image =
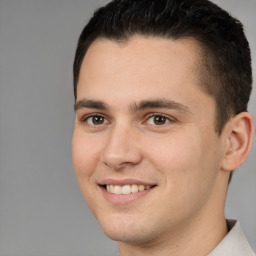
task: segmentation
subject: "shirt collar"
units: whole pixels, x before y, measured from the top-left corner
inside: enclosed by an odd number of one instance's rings
[[[234,220],[227,220],[227,224],[229,232],[228,233],[219,244],[208,256],[233,255],[231,256],[255,256],[255,255],[248,242],[242,230],[238,221]]]

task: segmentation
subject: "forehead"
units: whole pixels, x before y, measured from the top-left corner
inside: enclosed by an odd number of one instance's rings
[[[94,84],[101,83],[101,80],[109,78],[112,82],[112,84],[120,84],[128,79],[131,83],[134,80],[143,82],[149,82],[146,80],[154,79],[150,81],[159,84],[162,76],[169,73],[173,82],[177,78],[185,78],[185,76],[196,83],[198,83],[198,68],[200,60],[200,46],[192,39],[188,39],[176,40],[152,37],[135,36],[124,42],[119,42],[106,39],[97,39],[92,43],[87,52],[82,63],[80,73],[78,84],[78,90],[80,84],[88,84],[91,79]],[[175,76],[172,74],[178,74]]]
[[[108,64],[104,67],[110,67],[109,65],[114,64],[112,67],[118,67],[122,68],[121,64],[129,65],[130,64],[144,64],[146,68],[150,67],[155,69],[158,67],[163,68],[167,65],[174,64],[178,68],[181,64],[184,68],[188,67],[191,71],[194,71],[200,61],[200,54],[201,50],[199,44],[192,38],[181,39],[177,40],[157,37],[135,35],[128,39],[121,41],[110,40],[105,38],[98,38],[89,47],[82,63],[82,68],[90,64],[90,68],[94,64],[99,65],[99,61],[102,68],[104,64]],[[162,64],[159,66],[156,64]]]

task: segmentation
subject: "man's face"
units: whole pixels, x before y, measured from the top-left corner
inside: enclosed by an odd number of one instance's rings
[[[179,40],[175,41],[158,38],[137,36],[122,44],[104,39],[95,41],[90,47],[83,61],[78,84],[76,108],[76,119],[73,140],[73,163],[78,182],[87,204],[107,235],[114,240],[140,243],[149,241],[169,235],[197,219],[204,218],[206,214],[213,214],[220,209],[219,201],[214,199],[217,192],[223,149],[223,138],[215,133],[215,100],[200,90],[197,66],[199,49],[196,43],[191,40]]]

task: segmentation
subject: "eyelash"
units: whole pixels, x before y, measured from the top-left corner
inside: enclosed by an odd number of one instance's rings
[[[156,124],[154,121],[156,120],[151,121],[155,123],[151,124],[150,125],[161,128],[162,127],[163,127],[169,124],[174,122],[175,120],[175,119],[170,117],[170,116],[165,115],[161,113],[153,113],[151,114],[146,117],[146,121],[143,123],[150,122],[148,121],[152,118],[161,117],[159,118],[164,118],[165,120],[163,124]]]
[[[103,125],[107,119],[108,120],[106,117],[101,114],[95,113],[93,114],[87,115],[83,117],[82,117],[80,121],[83,123],[86,123],[84,122],[88,123],[88,121],[90,118],[94,118],[96,117],[103,118],[104,120],[104,121]],[[99,126],[101,125],[89,124],[91,126]]]
[[[99,113],[92,113],[94,114],[87,115],[81,118],[80,120],[82,123],[86,123],[85,122],[90,126],[95,127],[100,126],[106,124],[105,122],[107,121],[109,124],[108,118],[107,118],[103,115]],[[160,117],[165,119],[165,123],[163,124],[158,124],[160,125],[154,124],[149,124],[153,126],[157,126],[161,127],[164,126],[169,123],[171,123],[175,121],[172,117],[171,119],[170,117],[160,113],[153,113],[151,114],[150,114],[145,117],[147,119],[142,123],[144,124],[146,123],[152,118]],[[94,117],[98,117],[103,119],[103,123],[101,124],[93,124],[93,120],[91,124],[88,123],[88,120],[91,118],[96,118]]]

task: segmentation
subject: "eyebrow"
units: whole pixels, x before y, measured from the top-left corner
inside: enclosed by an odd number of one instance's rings
[[[143,100],[138,103],[133,104],[131,107],[134,111],[140,111],[146,109],[154,108],[169,109],[174,109],[183,112],[191,112],[189,108],[187,106],[175,101],[167,99],[153,99],[151,100]]]
[[[83,108],[88,108],[102,110],[107,110],[108,108],[108,107],[103,101],[97,100],[82,99],[82,100],[77,101],[74,105],[74,110],[76,111]]]
[[[174,109],[183,112],[191,112],[189,108],[187,106],[175,101],[167,99],[151,99],[147,100],[143,100],[137,103],[134,103],[130,105],[131,110],[134,112],[141,111],[147,109]],[[104,101],[98,100],[83,99],[78,101],[77,101],[74,106],[74,110],[76,111],[83,108],[88,108],[102,110],[107,110],[109,109],[108,105],[103,102]]]

